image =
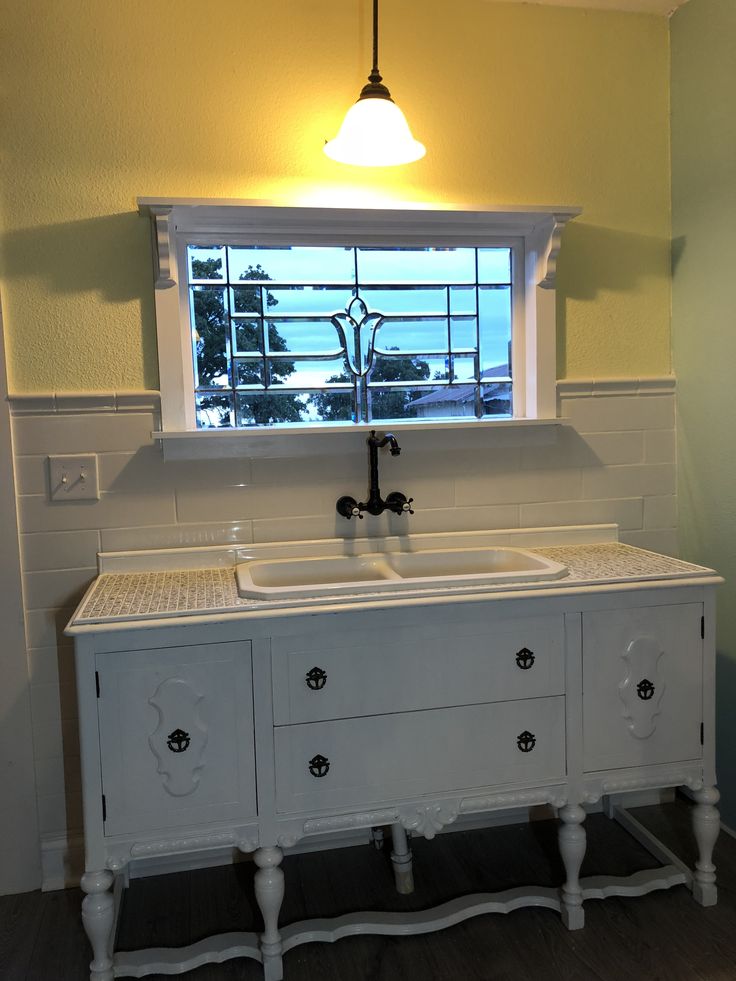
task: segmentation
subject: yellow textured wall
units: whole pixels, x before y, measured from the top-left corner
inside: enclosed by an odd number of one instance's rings
[[[346,204],[384,198],[465,203],[581,204],[585,213],[567,232],[560,273],[560,376],[653,375],[670,371],[668,48],[667,20],[652,16],[464,0],[383,0],[381,64],[387,83],[429,152],[425,160],[404,168],[371,172],[330,162],[321,151],[323,139],[332,136],[370,69],[370,5],[368,0],[283,0],[274,3],[222,0],[211,7],[199,0],[28,0],[4,5],[1,62],[7,82],[1,130],[2,295],[12,391],[85,390],[158,386],[147,224],[135,212],[136,195],[270,198],[292,203],[330,200]]]

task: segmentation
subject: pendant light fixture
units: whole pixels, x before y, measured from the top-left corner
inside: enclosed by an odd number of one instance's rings
[[[368,83],[362,89],[358,100],[347,112],[339,132],[335,138],[325,143],[324,151],[331,159],[343,163],[362,166],[391,166],[409,163],[424,157],[426,150],[424,145],[414,139],[403,113],[392,99],[389,90],[383,83],[378,67],[378,0],[373,0],[373,64]]]

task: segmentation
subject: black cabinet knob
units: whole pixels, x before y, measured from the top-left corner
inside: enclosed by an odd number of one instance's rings
[[[637,694],[640,699],[645,700],[649,700],[655,695],[655,687],[652,682],[645,678],[637,684]]]
[[[322,669],[316,666],[315,666],[306,673],[306,683],[308,688],[314,691],[324,688],[327,680],[327,673]]]
[[[526,730],[517,737],[517,746],[520,751],[526,753],[531,752],[534,748],[536,744],[536,739],[535,735],[527,730]]]
[[[523,670],[527,670],[531,668],[535,661],[535,654],[529,649],[524,647],[516,653],[515,657],[517,666]]]
[[[319,778],[326,776],[330,768],[330,763],[328,759],[320,754],[317,754],[310,760],[308,765],[309,771],[314,777]]]
[[[181,729],[177,728],[168,735],[167,740],[167,745],[171,752],[176,753],[181,753],[187,750],[191,742],[191,738],[189,733]]]

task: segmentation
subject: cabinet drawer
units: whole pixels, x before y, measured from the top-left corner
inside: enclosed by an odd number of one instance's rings
[[[699,759],[702,755],[700,728],[702,720],[702,671],[701,604],[684,605],[589,613],[583,616],[583,673],[584,767],[587,772],[598,770]]]
[[[511,784],[562,779],[565,771],[564,732],[564,696],[545,698],[280,727],[275,729],[275,753],[277,810],[283,813],[367,804],[434,793]]]
[[[113,835],[253,817],[256,807],[250,643],[239,642],[96,655],[99,684],[98,714],[101,750],[103,790],[106,804],[105,835]]]
[[[300,637],[272,638],[272,661],[275,723],[280,725],[552,695],[564,693],[564,621],[561,616],[506,620],[474,619],[453,623],[422,623],[390,630],[379,627],[372,631],[328,632]]]

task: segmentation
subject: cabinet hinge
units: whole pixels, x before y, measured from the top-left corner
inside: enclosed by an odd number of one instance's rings
[[[700,727],[700,744],[703,745],[704,741],[704,723],[701,722]]]
[[[100,681],[99,674],[96,670],[95,674],[96,690],[96,695],[98,699],[100,696]]]
[[[705,631],[705,621],[704,616],[701,616],[701,639],[704,639]]]
[[[107,817],[106,798],[104,794],[101,795],[102,805],[102,814],[103,822],[105,822]]]

